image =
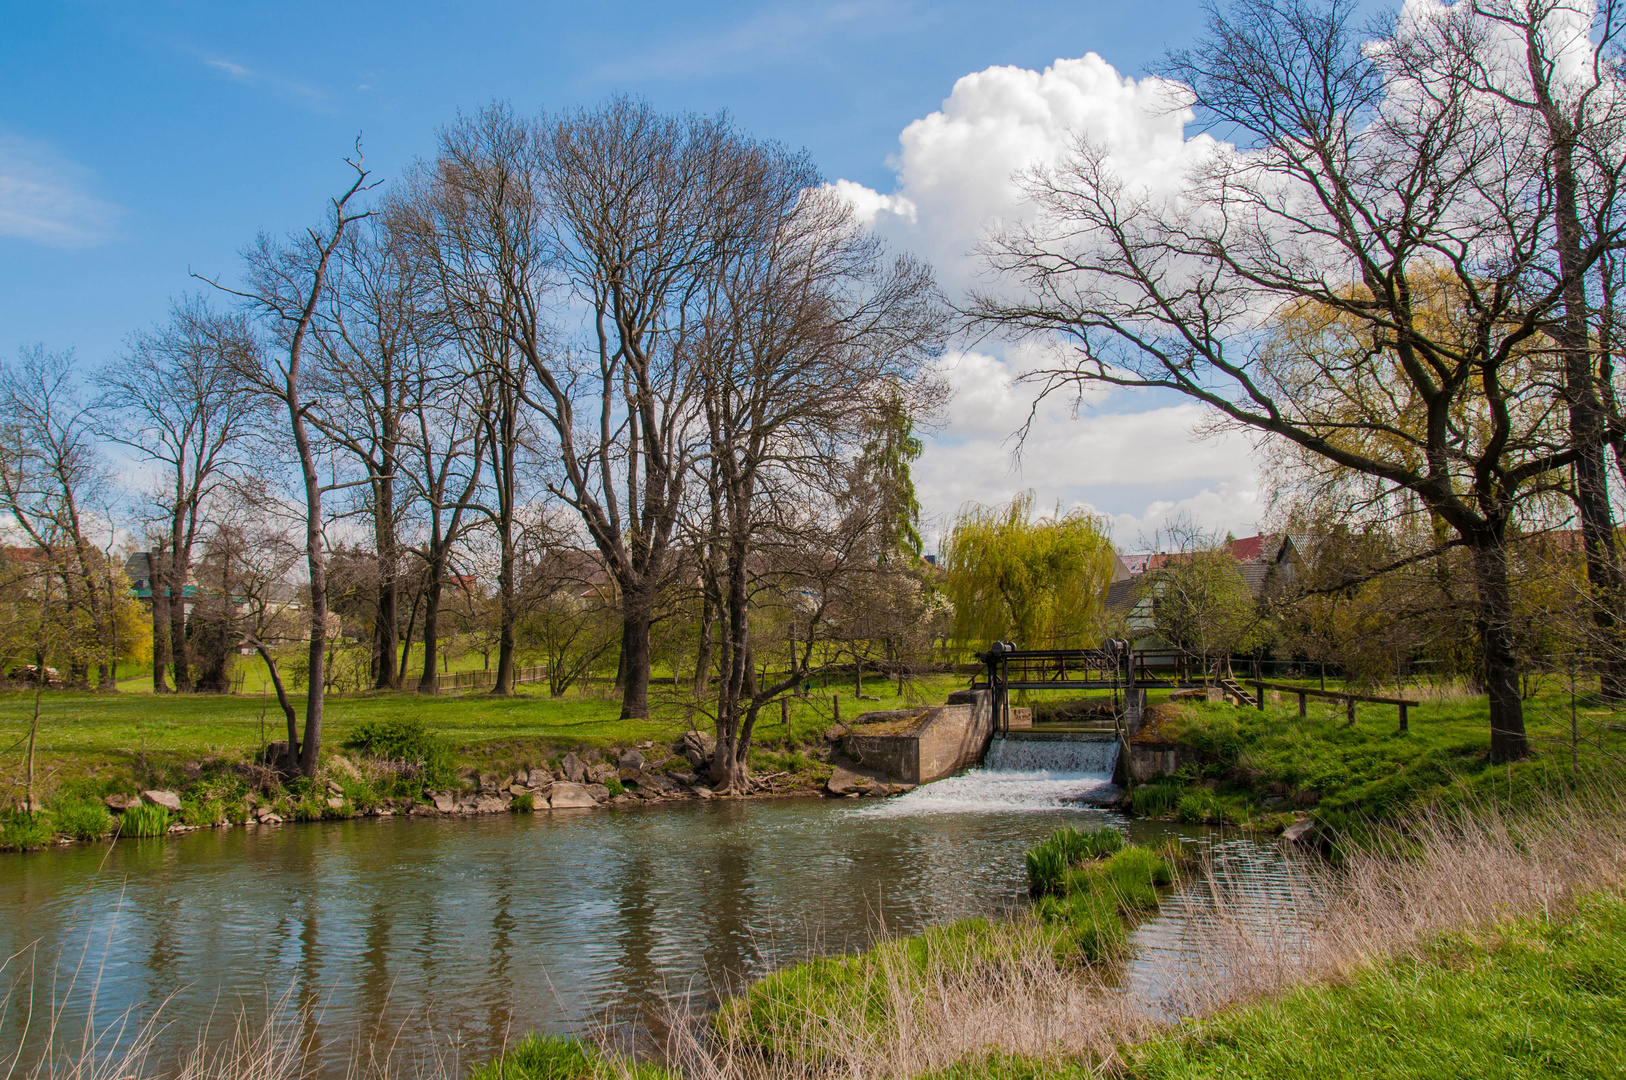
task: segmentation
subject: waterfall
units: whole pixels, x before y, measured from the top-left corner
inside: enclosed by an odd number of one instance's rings
[[[1114,770],[1119,752],[1119,743],[1114,739],[1098,740],[1018,739],[996,736],[992,741],[985,757],[984,768],[992,772],[1044,773],[1053,774],[1103,774],[1109,778]]]
[[[869,816],[894,816],[954,812],[1007,812],[1085,808],[1103,803],[1119,793],[1111,781],[1119,751],[1117,740],[1014,738],[994,737],[981,768],[925,785],[904,796],[854,810]]]

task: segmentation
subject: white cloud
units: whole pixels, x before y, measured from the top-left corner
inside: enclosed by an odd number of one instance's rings
[[[1250,531],[1262,514],[1250,441],[1237,433],[1201,438],[1194,432],[1206,414],[1200,405],[1180,399],[1160,400],[1147,393],[1091,388],[1082,399],[1059,394],[1038,402],[1036,386],[1013,382],[1012,375],[1024,362],[977,352],[951,353],[942,374],[956,392],[947,423],[931,437],[914,473],[917,491],[930,518],[950,517],[967,503],[1002,504],[1018,490],[1034,489],[1038,508],[1083,506],[1110,519],[1116,542],[1129,549],[1166,522],[1185,515],[1208,529]],[[1032,423],[1018,453],[1014,436],[1032,416]]]
[[[1020,372],[1064,366],[1065,344],[1029,341],[1019,345],[950,354],[943,373],[956,392],[945,427],[930,438],[914,475],[927,516],[942,523],[967,502],[1003,504],[1018,490],[1033,488],[1039,508],[1086,507],[1110,520],[1116,542],[1129,550],[1169,521],[1184,516],[1208,529],[1250,532],[1262,514],[1250,441],[1238,434],[1201,439],[1194,432],[1207,415],[1203,407],[1184,398],[1092,387],[1082,393],[1057,393],[1036,405],[1037,387],[1013,382]],[[974,248],[990,226],[1021,221],[1030,213],[1015,174],[1054,162],[1080,139],[1105,148],[1111,167],[1126,183],[1169,193],[1217,144],[1206,135],[1185,138],[1192,117],[1182,86],[1161,80],[1126,78],[1096,54],[1058,60],[1043,72],[999,66],[959,78],[941,109],[906,126],[891,164],[898,181],[889,195],[843,179],[833,185],[880,234],[930,259],[951,296],[981,283]],[[1015,434],[1027,425],[1019,458]]]
[[[990,225],[1019,221],[1028,213],[1015,175],[1033,166],[1051,164],[1079,138],[1107,147],[1114,170],[1128,183],[1166,189],[1178,181],[1194,161],[1212,151],[1215,142],[1203,134],[1187,140],[1183,128],[1193,119],[1182,87],[1166,80],[1125,78],[1097,54],[1059,60],[1042,72],[1007,66],[995,67],[961,77],[940,110],[909,124],[901,134],[899,151],[889,161],[897,176],[897,189],[888,196],[843,179],[835,185],[883,235],[931,259],[947,286],[962,290],[975,279],[974,247]]]
[[[106,240],[119,208],[92,193],[93,177],[89,170],[67,160],[43,142],[0,133],[0,235],[58,247],[89,247]]]
[[[268,89],[278,96],[309,108],[324,111],[328,96],[324,91],[299,81],[255,69],[224,59],[203,57],[203,61],[206,66],[223,73],[234,82],[249,87]]]

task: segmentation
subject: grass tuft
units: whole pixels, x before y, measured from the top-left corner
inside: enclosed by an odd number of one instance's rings
[[[170,811],[164,807],[146,803],[142,803],[123,812],[119,835],[133,837],[152,837],[164,835],[168,830],[170,823]]]

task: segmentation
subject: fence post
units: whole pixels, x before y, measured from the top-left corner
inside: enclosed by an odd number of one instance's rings
[[[832,695],[832,699],[834,712],[834,721],[838,726],[841,722],[841,716],[840,695],[837,693]]]
[[[1408,723],[1408,706],[1403,700],[1399,705],[1399,730],[1404,732],[1409,730]]]
[[[1355,724],[1356,712],[1356,703],[1355,698],[1351,696],[1346,698],[1347,712],[1347,726],[1352,726]]]

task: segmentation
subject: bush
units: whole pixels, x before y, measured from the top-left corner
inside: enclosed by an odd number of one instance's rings
[[[151,804],[143,803],[124,811],[119,831],[121,836],[146,837],[160,836],[166,834],[170,824],[170,814],[167,808]]]
[[[382,805],[383,799],[380,795],[370,784],[363,780],[346,780],[341,783],[342,798],[357,813],[365,813],[376,809]]]
[[[1180,822],[1189,824],[1218,823],[1220,819],[1220,811],[1217,800],[1212,793],[1206,790],[1197,790],[1182,796],[1177,804],[1176,815]]]
[[[611,1068],[596,1049],[575,1038],[537,1035],[533,1033],[492,1061],[471,1071],[468,1080],[587,1080],[599,1076],[621,1076],[631,1080],[669,1080],[675,1075],[647,1062],[619,1061]]]
[[[514,796],[510,805],[511,812],[534,812],[534,798],[531,792],[523,792]]]
[[[618,778],[612,777],[606,779],[605,784],[611,798],[617,797],[623,794],[625,790],[624,786]]]
[[[42,813],[28,814],[12,812],[0,825],[0,850],[23,850],[48,846],[55,839],[55,831],[49,818]]]
[[[314,821],[321,820],[328,811],[324,801],[320,800],[313,796],[307,795],[294,799],[291,803],[285,816],[290,820],[301,821]]]
[[[455,766],[450,749],[437,737],[430,732],[424,722],[417,718],[385,718],[364,720],[354,730],[345,747],[374,757],[411,762],[423,769],[422,783],[431,786],[438,786],[452,779]]]
[[[183,799],[180,814],[181,823],[188,826],[203,827],[212,827],[219,823],[224,816],[224,809],[220,800],[212,798],[199,798],[190,797]]]
[[[1130,796],[1132,812],[1137,816],[1146,817],[1156,816],[1169,812],[1177,804],[1181,789],[1177,784],[1166,782],[1154,782],[1135,787]]]
[[[59,832],[76,840],[91,841],[100,839],[112,831],[114,824],[113,818],[104,805],[99,802],[76,799],[63,801],[53,808],[52,814],[55,828]]]
[[[1030,895],[1039,896],[1057,891],[1061,888],[1066,870],[1089,860],[1102,858],[1124,849],[1124,836],[1114,828],[1103,826],[1082,831],[1065,826],[1058,829],[1045,841],[1027,853],[1027,864]]]

